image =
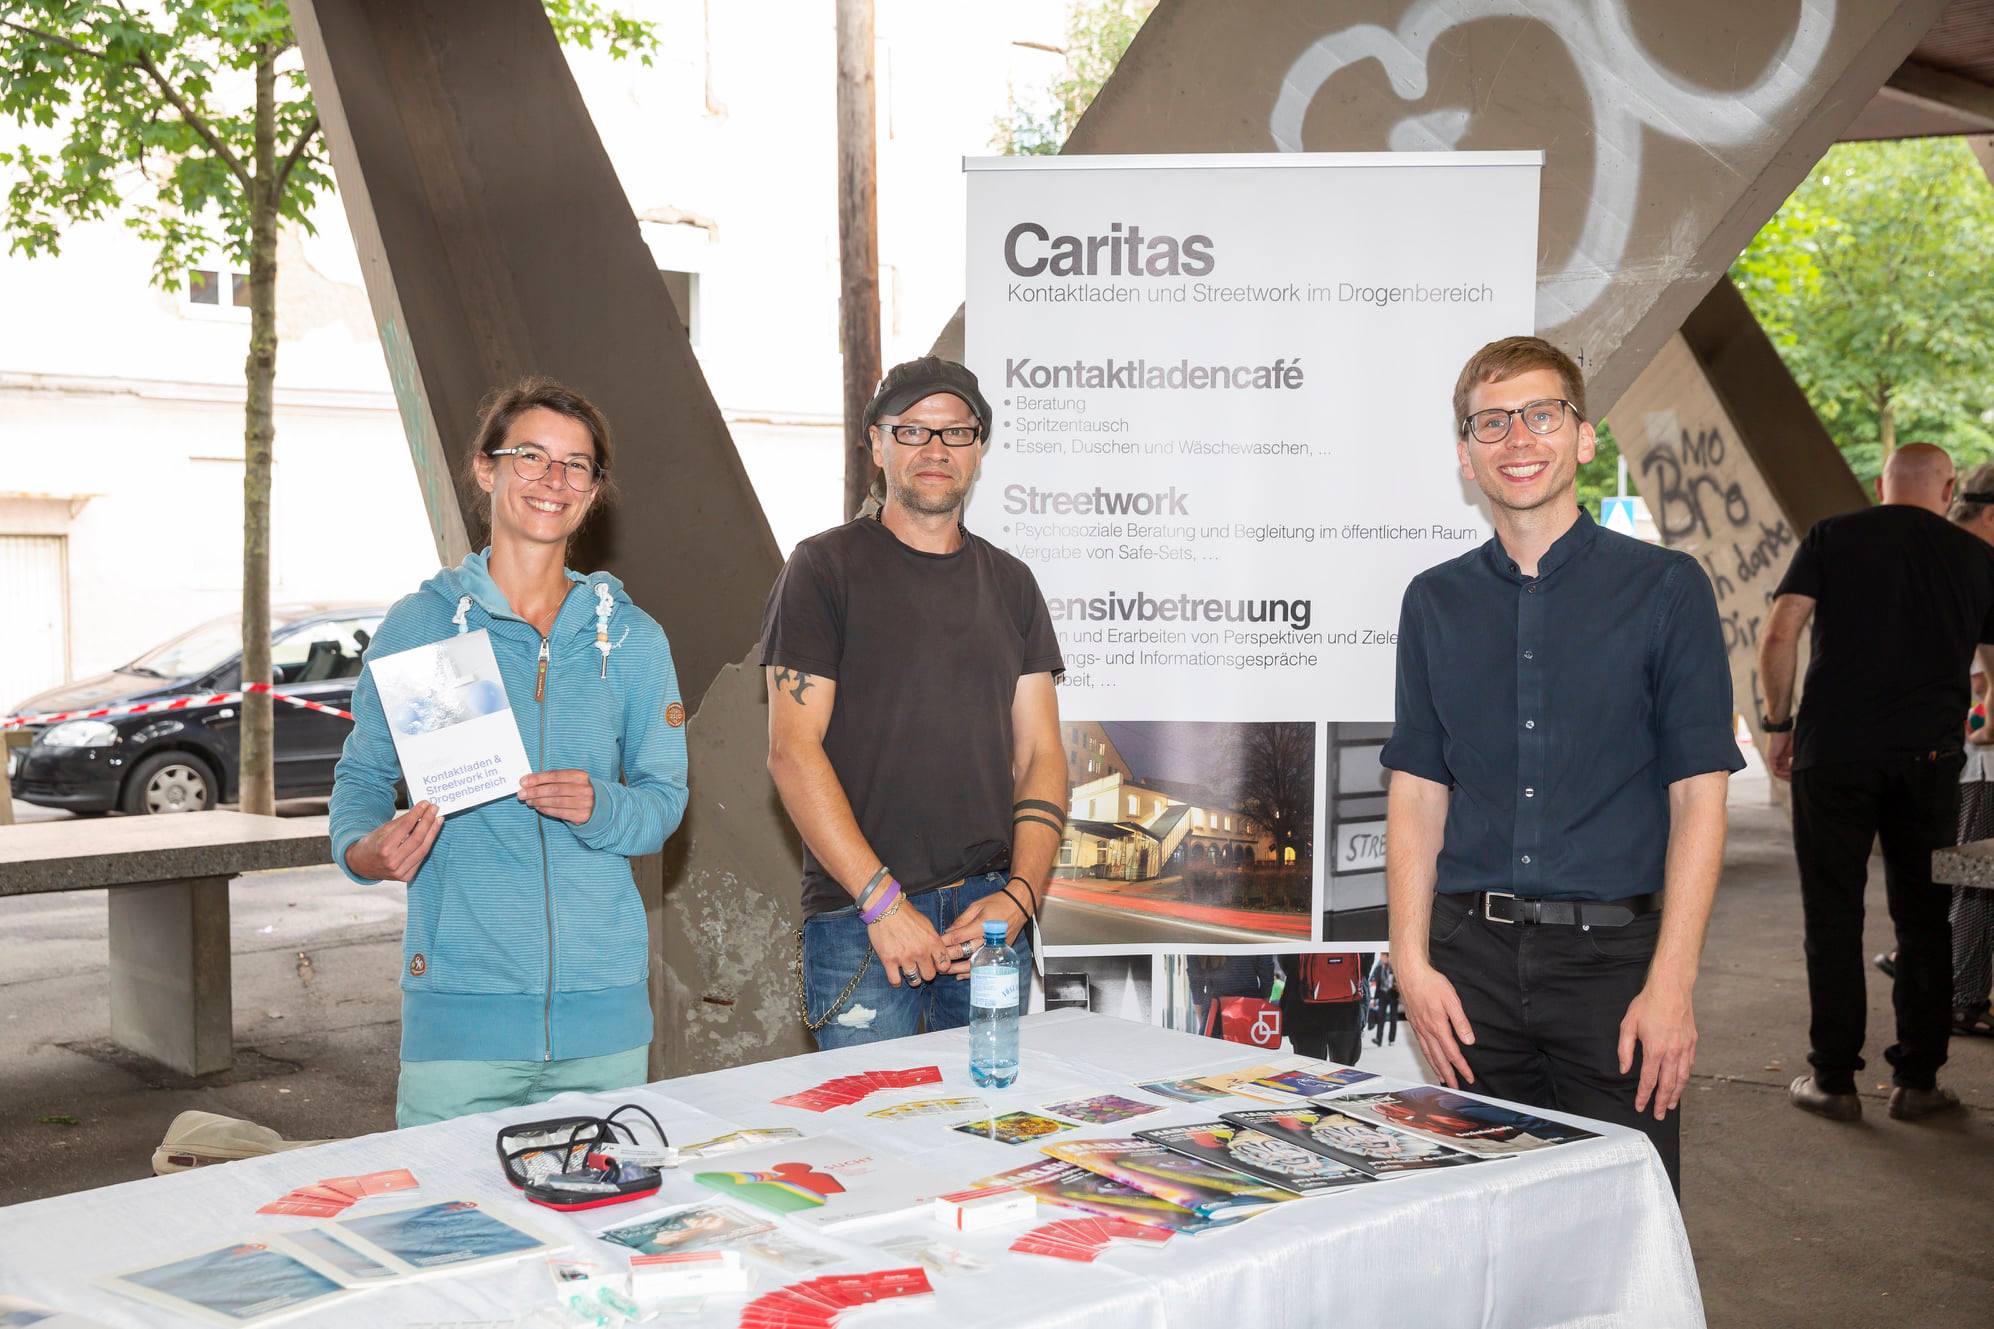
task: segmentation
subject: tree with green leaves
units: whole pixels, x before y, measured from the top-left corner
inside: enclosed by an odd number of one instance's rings
[[[997,123],[997,145],[1005,155],[1057,155],[1078,121],[1122,57],[1154,7],[1157,0],[1075,0],[1071,7],[1061,67],[1046,90],[1047,102],[1020,102],[1014,92]]]
[[[154,246],[153,279],[161,289],[177,289],[194,260],[208,253],[224,253],[247,272],[251,335],[245,367],[242,611],[244,686],[270,680],[269,519],[276,356],[277,235],[281,222],[312,230],[311,209],[332,187],[322,135],[285,0],[0,0],[0,110],[25,131],[16,146],[0,151],[0,164],[11,176],[0,218],[15,254],[56,255],[67,226],[116,217]],[[546,0],[547,15],[561,41],[649,62],[656,43],[654,27],[588,0]],[[241,807],[266,815],[274,810],[271,698],[258,694],[243,698],[240,735]]]
[[[1832,148],[1737,260],[1731,274],[1840,450],[1865,483],[1876,475],[1900,439],[1937,442],[1962,466],[1994,458],[1994,251],[1994,187],[1968,147],[1958,138],[1840,144]]]

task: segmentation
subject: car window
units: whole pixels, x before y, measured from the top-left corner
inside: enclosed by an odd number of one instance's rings
[[[239,614],[225,616],[201,625],[148,652],[126,667],[130,671],[151,674],[168,679],[191,678],[204,674],[241,652],[241,620]]]
[[[307,624],[272,643],[272,671],[274,680],[280,684],[300,684],[332,681],[357,677],[362,667],[362,655],[380,621],[378,616]]]

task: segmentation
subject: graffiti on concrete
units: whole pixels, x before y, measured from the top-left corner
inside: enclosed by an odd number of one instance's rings
[[[1594,164],[1582,232],[1561,270],[1539,273],[1538,327],[1565,325],[1592,306],[1622,274],[1639,209],[1644,138],[1659,133],[1708,149],[1717,168],[1728,169],[1719,152],[1765,140],[1808,88],[1830,44],[1839,0],[1803,0],[1785,49],[1750,86],[1732,92],[1698,87],[1655,62],[1633,30],[1626,0],[1484,0],[1467,7],[1454,0],[1415,0],[1394,28],[1362,23],[1327,34],[1310,45],[1287,69],[1268,126],[1278,151],[1303,151],[1303,120],[1320,91],[1339,71],[1365,60],[1379,61],[1399,98],[1414,104],[1428,95],[1430,54],[1445,35],[1472,19],[1515,18],[1539,22],[1566,45],[1589,97],[1593,132],[1560,136],[1590,146]],[[1409,112],[1389,130],[1389,145],[1394,151],[1454,149],[1468,130],[1473,108],[1459,106]],[[1551,145],[1546,175],[1559,172],[1558,145]]]
[[[1767,495],[1750,492],[1758,488],[1749,458],[1734,453],[1722,420],[1684,425],[1675,411],[1656,411],[1644,418],[1645,446],[1635,463],[1652,516],[1666,545],[1691,553],[1701,562],[1712,584],[1741,711],[1749,697],[1754,723],[1764,708],[1757,664],[1759,638],[1776,588],[1798,537]]]

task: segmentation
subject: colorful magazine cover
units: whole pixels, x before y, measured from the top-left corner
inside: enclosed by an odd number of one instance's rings
[[[901,1215],[959,1186],[947,1178],[905,1164],[879,1158],[868,1149],[833,1136],[823,1136],[729,1156],[727,1170],[701,1171],[692,1176],[695,1183],[760,1209],[791,1216],[812,1227],[829,1231],[850,1224]]]
[[[1000,1115],[956,1124],[952,1130],[1006,1144],[1027,1144],[1076,1128],[1073,1124],[1028,1111],[1014,1111]]]
[[[1305,1196],[1370,1182],[1372,1177],[1345,1164],[1291,1142],[1220,1121],[1138,1130],[1136,1135],[1178,1153],[1212,1162]]]
[[[621,1245],[643,1255],[702,1250],[737,1242],[740,1238],[769,1231],[774,1225],[728,1206],[715,1203],[697,1203],[677,1207],[597,1232],[598,1239]]]
[[[1252,1082],[1252,1086],[1270,1088],[1303,1098],[1338,1093],[1352,1086],[1378,1078],[1375,1073],[1349,1068],[1335,1068],[1320,1073],[1303,1069],[1295,1069],[1259,1078]]]
[[[1293,1193],[1222,1165],[1175,1152],[1144,1138],[1123,1137],[1065,1141],[1041,1147],[1043,1152],[1208,1217],[1256,1212],[1269,1204],[1294,1200]]]
[[[1255,1109],[1220,1114],[1227,1122],[1314,1150],[1377,1178],[1483,1161],[1479,1157],[1403,1131],[1362,1121],[1320,1103],[1289,1108]]]
[[[1093,1097],[1047,1104],[1043,1110],[1078,1122],[1099,1125],[1114,1124],[1132,1117],[1162,1111],[1157,1105],[1144,1103],[1117,1094],[1103,1094]]]
[[[1182,1103],[1199,1103],[1230,1096],[1227,1092],[1211,1088],[1194,1079],[1170,1079],[1139,1083],[1136,1087],[1146,1092]]]
[[[1227,1225],[1239,1220],[1231,1218],[1216,1220],[1205,1218],[1181,1207],[1060,1159],[1044,1159],[976,1181],[973,1186],[1007,1186],[1026,1191],[1043,1201],[1107,1217],[1121,1218],[1176,1232],[1193,1233]]]
[[[406,1275],[455,1271],[470,1267],[552,1252],[565,1247],[491,1213],[472,1200],[450,1200],[339,1220],[333,1226],[340,1237]]]
[[[1266,1102],[1288,1102],[1293,1096],[1287,1091],[1269,1088],[1258,1081],[1295,1068],[1289,1061],[1278,1064],[1263,1064],[1238,1070],[1197,1077],[1196,1083],[1225,1095],[1251,1098]]]
[[[1598,1137],[1594,1132],[1477,1099],[1436,1086],[1420,1086],[1397,1091],[1349,1095],[1333,1100],[1337,1110],[1362,1120],[1405,1130],[1483,1156],[1507,1156]]]
[[[265,1242],[251,1241],[227,1245],[159,1265],[118,1274],[101,1281],[106,1288],[209,1324],[250,1327],[326,1306],[350,1293],[339,1282],[290,1253]]]

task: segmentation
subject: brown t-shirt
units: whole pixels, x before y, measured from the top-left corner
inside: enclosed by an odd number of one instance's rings
[[[1027,565],[965,529],[959,551],[937,556],[909,548],[875,519],[859,518],[799,543],[774,586],[764,614],[760,662],[837,681],[836,698],[823,746],[868,842],[909,892],[932,889],[991,866],[1008,856],[1014,795],[1011,709],[1018,681],[1024,674],[1064,672],[1062,658],[1042,594]],[[850,896],[805,848],[803,906],[808,915],[851,904]],[[779,694],[771,704],[793,704]]]

